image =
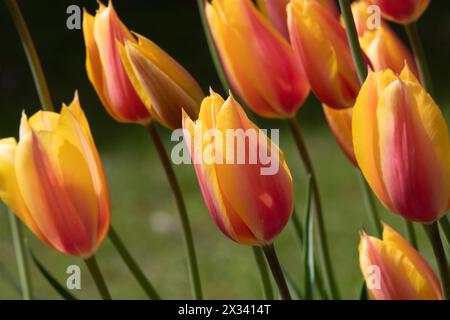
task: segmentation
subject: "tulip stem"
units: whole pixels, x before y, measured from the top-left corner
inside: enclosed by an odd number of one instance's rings
[[[264,291],[265,299],[268,300],[274,300],[274,297],[272,287],[266,262],[264,259],[264,254],[261,248],[256,246],[253,246],[252,248],[254,255],[259,271],[261,279],[262,286]]]
[[[430,241],[436,258],[441,279],[442,288],[443,290],[444,298],[448,300],[450,299],[450,277],[447,260],[446,261],[445,251],[441,239],[437,222],[433,222],[432,224],[423,224],[425,230]]]
[[[261,247],[266,257],[266,259],[269,265],[276,283],[278,287],[281,299],[286,300],[292,300],[287,284],[284,274],[279,261],[273,244],[272,244]]]
[[[433,93],[433,89],[431,76],[426,57],[425,53],[419,33],[417,23],[414,22],[405,26],[405,30],[407,34],[411,47],[413,51],[416,63],[418,68],[420,80],[426,91],[432,95]]]
[[[108,235],[112,243],[119,254],[133,275],[147,295],[150,299],[155,300],[160,300],[160,297],[153,286],[147,278],[135,260],[131,255],[113,227],[111,225]]]
[[[19,276],[21,289],[23,300],[32,300],[31,289],[31,284],[29,272],[28,263],[26,255],[24,248],[24,240],[22,232],[22,224],[15,215],[15,214],[8,210],[9,219],[10,219],[12,237],[13,239],[13,244],[15,253]]]
[[[171,164],[171,162],[165,150],[164,146],[153,122],[151,122],[147,125],[147,129],[153,142],[165,171],[168,180],[177,204],[180,219],[184,236],[189,269],[190,279],[194,298],[198,300],[203,299],[200,277],[193,239],[191,228],[184,201],[181,190]]]
[[[351,51],[356,70],[360,83],[364,82],[366,78],[368,73],[366,64],[363,52],[360,45],[356,28],[351,9],[350,2],[347,0],[339,0],[339,4],[344,22],[347,37]]]
[[[292,134],[304,165],[306,171],[311,177],[311,184],[313,200],[315,206],[315,210],[317,222],[320,253],[324,266],[323,274],[328,284],[331,298],[334,299],[339,299],[339,295],[330,258],[326,233],[325,228],[320,197],[315,172],[310,157],[299,126],[297,119],[294,117],[288,120]]]
[[[366,207],[368,212],[372,230],[380,239],[382,235],[382,228],[378,211],[377,210],[375,200],[372,192],[364,177],[360,171],[359,174],[362,188],[363,190]]]
[[[42,68],[39,58],[30,34],[23,16],[16,0],[4,0],[9,10],[22,42],[24,49],[33,77],[42,107],[46,110],[53,111],[53,105],[48,87]]]
[[[94,255],[86,259],[83,259],[92,277],[103,300],[110,300],[112,299],[110,294],[103,276],[99,268],[98,264]]]

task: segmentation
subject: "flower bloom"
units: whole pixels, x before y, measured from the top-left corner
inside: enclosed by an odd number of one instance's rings
[[[198,120],[194,122],[185,114],[183,122],[184,136],[193,161],[196,174],[207,208],[221,231],[231,239],[241,244],[256,245],[265,245],[271,243],[289,221],[293,208],[293,193],[292,178],[282,152],[258,127],[249,120],[241,107],[231,96],[225,102],[217,93],[211,92],[211,95],[205,98],[202,103]],[[252,163],[249,159],[257,153],[260,155],[264,153],[278,163],[278,170],[270,175],[263,175],[261,170],[264,166],[261,161]],[[211,143],[206,139],[197,140],[212,130],[214,135],[210,138],[217,142],[219,138],[228,135],[230,131],[234,133],[242,133],[249,136],[239,148],[239,143],[243,141],[236,136],[232,141],[221,139],[221,144]],[[236,152],[245,151],[245,161],[241,162],[226,160],[230,152]],[[250,143],[252,133],[259,137]]]
[[[119,52],[118,43],[125,43],[125,41],[136,41],[134,37],[120,20],[111,3],[106,7],[99,2],[99,8],[96,13],[95,17],[84,11],[83,20],[83,31],[86,48],[86,67],[88,76],[102,103],[112,117],[120,122],[147,123],[150,118],[150,114],[136,92],[123,66]]]
[[[370,3],[379,7],[384,18],[391,21],[401,24],[408,24],[413,22],[417,20],[424,12],[427,8],[430,3],[430,0],[369,0]]]
[[[278,118],[288,118],[293,116],[302,105],[309,92],[309,87],[301,66],[296,60],[292,49],[287,41],[255,7],[250,0],[214,0],[210,3],[206,2],[205,9],[210,28],[224,68],[233,89],[255,113],[265,117]]]
[[[179,64],[156,44],[142,36],[136,34],[137,42],[127,40],[124,45],[118,44],[123,64],[132,82],[140,97],[150,112],[151,116],[166,127],[173,129],[181,127],[182,108],[193,118],[197,118],[199,107],[204,96],[201,88],[192,76]]]
[[[101,243],[108,231],[110,218],[110,206],[108,189],[103,170],[87,121],[76,96],[68,107],[63,105],[61,113],[41,111],[32,116],[29,120],[23,114],[20,129],[20,141],[10,138],[0,140],[0,197],[34,234],[51,247],[66,254],[86,258],[93,254]]]
[[[378,300],[442,300],[442,294],[440,285],[436,276],[431,268],[422,256],[400,235],[387,225],[384,224],[382,240],[368,235],[362,232],[359,247],[359,257],[360,267],[366,282],[369,293],[372,298]]]
[[[288,6],[288,27],[292,46],[307,75],[312,90],[318,99],[330,107],[338,109],[352,107],[360,87],[359,81],[356,73],[344,28],[340,24],[338,19],[316,0],[292,0]]]
[[[352,128],[354,151],[357,162],[368,183],[381,201],[392,211],[410,220],[421,222],[430,223],[440,218],[448,210],[450,193],[450,149],[447,126],[439,108],[406,66],[399,77],[389,70],[377,72],[370,72],[358,96],[353,112]]]

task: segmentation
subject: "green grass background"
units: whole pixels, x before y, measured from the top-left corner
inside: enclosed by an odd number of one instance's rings
[[[77,3],[93,12],[96,7],[95,1],[37,1],[24,0],[20,2],[36,43],[55,103],[70,102],[74,89],[79,89],[82,104],[88,116],[107,174],[112,200],[112,223],[128,247],[163,298],[178,299],[191,298],[182,236],[174,201],[155,151],[144,129],[134,125],[124,125],[113,122],[102,108],[86,77],[84,66],[84,48],[81,31],[70,31],[65,28],[65,9],[69,4]],[[357,248],[359,240],[358,232],[363,226],[370,231],[357,171],[343,155],[325,123],[319,103],[311,96],[298,115],[317,172],[332,261],[342,296],[350,300],[358,297],[362,279],[358,264]],[[263,297],[258,275],[251,248],[234,243],[219,232],[206,209],[192,167],[188,165],[179,165],[175,169],[185,197],[194,236],[205,297],[213,299],[251,299]],[[133,29],[157,42],[191,71],[205,90],[210,86],[219,91],[220,87],[206,48],[194,1],[114,1],[115,6],[125,23]],[[0,4],[0,35],[7,46],[0,51],[0,137],[17,135],[20,113],[23,108],[30,114],[38,109],[39,105],[21,46],[5,6]],[[434,1],[420,24],[436,85],[436,99],[446,114],[448,109],[449,67],[450,41],[450,9],[447,1]],[[144,294],[112,247],[107,238],[98,252],[98,259],[114,298],[144,299]],[[82,268],[82,289],[74,292],[79,298],[94,299],[99,297],[83,262],[79,259],[65,256],[45,247],[32,234],[26,232],[30,245],[51,272],[64,284],[67,277],[66,268],[74,263]],[[18,299],[17,274],[8,218],[4,207],[0,205],[0,299]],[[286,155],[295,182],[295,199],[299,216],[303,220],[305,199],[305,173],[286,125],[278,121],[261,121],[262,127],[281,128],[280,144]],[[277,239],[276,244],[281,262],[298,284],[302,286],[302,251],[294,236],[292,226],[288,225]],[[30,262],[34,296],[39,299],[59,298]],[[380,206],[382,218],[400,232],[404,231],[401,219],[387,212]],[[430,248],[421,229],[417,227],[421,251],[435,268]],[[168,150],[172,147],[167,129],[159,128]]]

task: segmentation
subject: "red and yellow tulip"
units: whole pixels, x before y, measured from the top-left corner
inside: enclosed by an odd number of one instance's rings
[[[191,154],[198,180],[207,208],[221,231],[231,239],[241,244],[258,245],[270,244],[286,225],[291,215],[293,208],[293,190],[291,174],[284,159],[282,151],[262,133],[258,127],[249,120],[239,104],[231,96],[225,101],[217,94],[211,91],[211,95],[205,98],[202,103],[198,120],[193,122],[185,113],[183,123],[185,139]],[[249,153],[263,150],[279,164],[277,171],[271,175],[262,175],[261,170],[264,165],[259,163],[229,161],[223,158],[231,151],[235,152],[240,141],[221,139],[222,145],[211,144],[211,140],[204,138],[206,133],[212,131],[217,135],[225,137],[230,130],[256,133],[260,137],[254,146],[246,139],[245,146],[246,159],[250,157]]]
[[[149,121],[150,114],[136,92],[123,66],[120,56],[118,44],[136,40],[119,18],[111,2],[106,7],[99,1],[99,8],[94,16],[91,15],[84,11],[83,20],[83,31],[86,48],[86,67],[88,76],[102,103],[110,115],[118,121],[123,122],[145,123]]]
[[[384,224],[382,240],[368,235],[363,232],[361,235],[361,239],[359,247],[359,257],[360,267],[366,282],[369,293],[372,298],[378,300],[442,300],[442,295],[441,288],[438,280],[432,269],[421,255],[400,235],[387,225]]]
[[[450,149],[447,126],[439,108],[431,97],[423,88],[406,65],[399,77],[390,70],[370,72],[358,96],[353,113],[352,130],[355,155],[359,167],[373,190],[386,207],[410,220],[429,223],[438,219],[448,211],[450,194]]]
[[[201,102],[204,97],[203,91],[195,80],[186,70],[164,51],[152,41],[140,35],[136,35],[137,41],[131,41],[127,40],[124,45],[118,44],[123,64],[134,87],[153,118],[165,126],[172,129],[180,128],[182,123],[182,108],[186,113],[193,118],[197,117]]]
[[[316,0],[292,0],[288,6],[288,27],[292,46],[307,75],[312,90],[318,99],[330,107],[338,109],[352,107],[360,87],[345,32],[338,19]]]
[[[213,37],[226,73],[233,89],[255,113],[264,117],[279,118],[288,118],[293,116],[302,105],[309,92],[309,87],[301,66],[296,60],[292,49],[287,41],[255,7],[251,0],[214,0],[210,3],[206,3],[206,14]]]
[[[10,138],[0,140],[0,197],[34,234],[51,247],[66,254],[86,258],[92,255],[100,245],[108,231],[110,219],[110,206],[108,189],[101,162],[92,137],[89,126],[76,95],[71,104],[63,107],[60,113],[42,111],[38,112],[29,119],[23,115],[20,127],[20,141]]]
[[[379,7],[384,18],[391,21],[401,24],[408,24],[413,22],[420,18],[430,3],[430,0],[369,0],[370,3]]]

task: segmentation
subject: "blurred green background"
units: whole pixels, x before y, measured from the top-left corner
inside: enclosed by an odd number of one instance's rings
[[[107,174],[112,196],[112,223],[160,293],[163,298],[181,299],[191,297],[180,229],[176,208],[159,161],[144,129],[138,126],[115,123],[105,112],[87,78],[84,65],[85,61],[84,44],[81,30],[67,30],[66,25],[66,9],[68,5],[77,4],[93,13],[97,7],[96,1],[43,1],[21,0],[20,4],[34,39],[55,103],[70,102],[75,90],[79,91],[81,102],[88,116]],[[357,172],[340,151],[324,120],[319,102],[311,96],[298,115],[318,175],[333,264],[343,297],[348,299],[357,298],[362,279],[359,271],[357,250],[359,229],[363,226],[370,229],[362,199]],[[207,212],[192,167],[188,165],[176,166],[176,172],[182,186],[193,228],[205,297],[220,299],[245,299],[262,298],[262,293],[251,249],[234,243],[220,233]],[[142,34],[156,42],[182,64],[195,76],[206,92],[209,86],[222,93],[206,44],[194,0],[147,1],[115,0],[114,4],[119,15],[129,28]],[[17,136],[20,114],[24,109],[29,115],[39,109],[39,103],[22,47],[4,3],[0,3],[0,35],[2,46],[0,53],[0,137]],[[436,92],[435,98],[447,116],[450,103],[450,1],[432,1],[419,26],[430,64]],[[97,256],[114,298],[146,298],[112,247],[110,241],[106,239]],[[12,249],[10,229],[5,207],[0,205],[0,299],[20,299],[14,253]],[[38,256],[58,279],[65,283],[67,265],[76,264],[82,268],[82,289],[74,292],[79,298],[93,299],[99,297],[81,260],[56,253],[43,245],[31,234],[27,232],[30,244]],[[305,194],[305,174],[287,127],[279,121],[261,121],[261,127],[281,129],[280,145],[285,152],[294,178],[298,213],[302,219]],[[276,242],[282,264],[299,284],[302,278],[302,252],[293,234],[292,226],[288,225]],[[38,299],[59,298],[32,264],[34,294]],[[383,220],[404,232],[402,220],[381,208]],[[416,227],[420,237],[420,248],[429,261],[433,261],[430,248],[421,229]],[[171,147],[168,129],[159,128],[168,149]],[[401,28],[395,28],[403,38],[405,34]]]

